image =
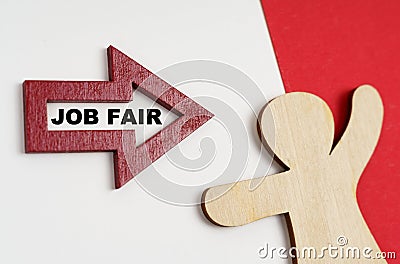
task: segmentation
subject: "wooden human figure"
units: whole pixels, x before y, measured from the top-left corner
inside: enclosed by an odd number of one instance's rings
[[[202,205],[205,215],[213,222],[222,226],[240,226],[269,216],[287,213],[287,221],[292,245],[299,250],[305,247],[314,247],[317,251],[329,245],[336,246],[338,237],[344,236],[348,242],[344,247],[358,247],[361,252],[360,259],[348,258],[331,258],[327,252],[323,258],[297,258],[297,263],[387,263],[382,259],[368,259],[363,256],[362,250],[367,247],[372,249],[371,256],[380,251],[363,218],[356,201],[356,189],[361,174],[373,152],[378,140],[383,120],[383,106],[379,94],[372,86],[364,85],[354,91],[350,120],[345,131],[337,145],[333,149],[334,123],[331,111],[322,99],[312,94],[300,92],[289,93],[276,98],[268,104],[261,114],[260,127],[263,140],[282,162],[289,167],[289,171],[265,177],[255,190],[250,189],[250,180],[210,188],[204,192]],[[271,121],[275,122],[275,131],[271,131]]]

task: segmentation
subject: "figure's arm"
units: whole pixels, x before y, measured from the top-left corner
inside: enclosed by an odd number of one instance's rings
[[[347,160],[352,170],[355,182],[357,182],[362,172],[369,160],[374,150],[379,138],[383,120],[383,106],[382,101],[376,89],[369,85],[361,85],[354,93],[352,103],[352,109],[350,119],[346,129],[342,137],[332,152],[332,157],[338,159]]]
[[[222,226],[237,226],[242,225],[270,216],[285,213],[289,211],[290,200],[293,195],[292,188],[293,184],[289,182],[295,177],[291,177],[290,171],[265,177],[261,183],[253,190],[249,189],[251,180],[247,180],[235,183],[232,188],[232,184],[228,184],[214,187],[207,189],[203,194],[203,203],[202,205],[203,211],[210,221]]]

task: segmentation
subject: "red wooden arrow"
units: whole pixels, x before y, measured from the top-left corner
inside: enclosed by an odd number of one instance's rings
[[[27,153],[32,152],[75,152],[108,151],[114,152],[115,181],[115,187],[119,188],[126,183],[177,144],[210,119],[213,115],[205,109],[182,93],[115,48],[110,46],[108,50],[109,75],[110,81],[38,81],[28,80],[24,82],[25,148]],[[130,102],[132,98],[134,89],[138,89],[146,95],[168,109],[179,112],[182,116],[137,147],[135,141],[135,131],[110,130],[106,131],[49,131],[47,121],[47,102]]]

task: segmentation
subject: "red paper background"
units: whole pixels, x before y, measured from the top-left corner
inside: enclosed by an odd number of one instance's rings
[[[336,141],[343,131],[350,109],[349,101],[352,90],[362,84],[369,83],[378,89],[384,101],[385,113],[382,134],[376,150],[360,180],[357,191],[358,202],[365,218],[382,251],[396,251],[400,256],[400,169],[398,161],[400,157],[400,119],[400,1],[392,0],[379,1],[375,0],[316,0],[300,1],[278,0],[261,0],[286,91],[306,91],[316,94],[328,102],[335,117]],[[388,263],[397,263],[396,260],[388,260]]]

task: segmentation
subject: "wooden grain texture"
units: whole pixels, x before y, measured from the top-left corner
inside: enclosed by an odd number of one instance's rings
[[[339,136],[344,133],[345,126],[349,118],[350,100],[347,100],[352,89],[365,81],[378,88],[385,106],[385,115],[378,146],[364,171],[357,188],[357,198],[360,209],[377,243],[383,251],[397,251],[397,259],[386,259],[391,264],[399,264],[400,248],[400,166],[399,162],[400,158],[400,91],[399,87],[400,79],[400,36],[399,32],[400,24],[399,14],[400,10],[400,0],[371,1],[359,0],[311,0],[305,1],[261,0],[266,21],[286,93],[299,91],[317,94],[327,102],[335,118],[335,142],[339,141]]]
[[[114,152],[115,182],[115,187],[119,188],[126,183],[177,144],[210,119],[213,115],[208,111],[148,70],[115,48],[111,46],[108,49],[109,75],[110,81],[40,81],[28,80],[23,83],[24,99],[25,134],[25,146],[26,152],[75,152],[108,151]],[[128,102],[132,100],[133,89],[137,89],[166,108],[181,115],[179,118],[137,147],[135,141],[135,132],[118,130],[96,131],[49,131],[47,121],[47,103],[54,102],[86,102],[90,103],[103,102]]]
[[[351,116],[347,127],[339,142],[333,149],[334,123],[330,109],[322,99],[309,93],[295,92],[283,95],[270,102],[261,114],[260,127],[264,141],[283,163],[290,168],[287,172],[265,177],[260,185],[252,191],[250,187],[250,180],[209,188],[203,195],[203,211],[212,222],[222,226],[237,226],[247,224],[262,218],[279,214],[288,214],[287,222],[292,243],[296,248],[314,247],[318,250],[329,245],[337,246],[337,238],[344,235],[348,240],[348,246],[361,248],[370,247],[375,253],[380,251],[363,218],[356,201],[356,187],[361,174],[374,150],[378,140],[383,120],[383,106],[378,92],[370,85],[362,85],[353,94]],[[370,259],[332,259],[326,253],[323,259],[297,259],[298,263],[386,263],[386,260]],[[275,129],[271,131],[271,121],[274,121]]]

